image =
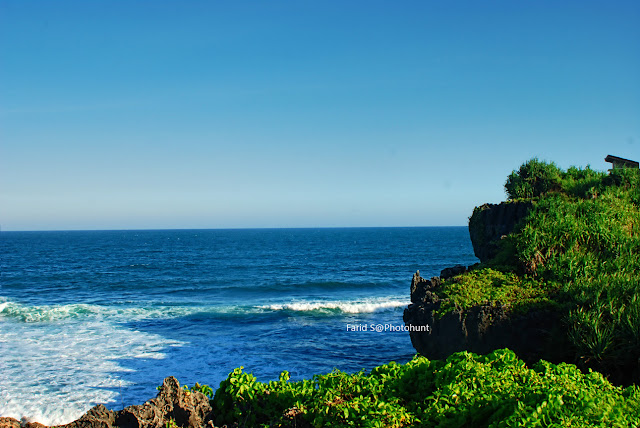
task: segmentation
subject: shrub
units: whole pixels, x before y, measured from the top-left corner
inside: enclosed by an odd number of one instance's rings
[[[589,166],[583,169],[572,166],[562,176],[562,190],[568,194],[582,198],[589,198],[596,197],[601,190],[603,180],[607,177],[606,173],[592,170]]]
[[[635,386],[624,389],[613,386],[597,372],[584,374],[572,364],[555,365],[542,360],[530,369],[509,350],[497,350],[486,356],[465,352],[453,354],[445,361],[433,361],[417,356],[405,364],[390,363],[373,369],[369,374],[361,372],[350,375],[336,370],[326,375],[317,375],[311,380],[291,382],[285,371],[278,382],[258,383],[253,376],[236,369],[221,384],[213,401],[219,424],[237,424],[241,427],[291,427],[295,426],[320,427],[404,427],[413,426],[458,427],[464,426],[483,427],[559,426],[570,427],[611,426],[637,426],[640,422],[640,390]]]
[[[504,187],[509,199],[535,198],[553,190],[559,190],[561,187],[561,171],[553,162],[549,163],[533,158],[525,163],[516,171],[514,170],[508,177]]]

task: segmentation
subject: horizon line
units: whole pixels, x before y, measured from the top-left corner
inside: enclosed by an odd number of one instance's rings
[[[302,230],[325,229],[383,229],[438,228],[469,227],[465,225],[433,225],[429,226],[308,226],[286,227],[241,227],[197,228],[141,228],[123,229],[119,228],[109,229],[27,229],[5,230],[0,227],[0,233],[29,232],[129,232],[160,231],[219,231],[226,230],[230,231],[237,230]]]

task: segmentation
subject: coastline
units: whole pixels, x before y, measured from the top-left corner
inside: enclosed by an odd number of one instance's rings
[[[129,406],[119,411],[109,410],[102,404],[95,406],[78,419],[67,424],[54,426],[60,428],[139,428],[164,427],[172,421],[173,426],[188,427],[214,427],[212,420],[213,416],[209,398],[201,392],[185,390],[174,377],[167,377],[158,389],[159,391],[156,397],[140,405]],[[0,417],[0,428],[42,428],[47,426],[35,421],[30,421],[26,418],[19,420],[7,417]]]
[[[454,353],[444,361],[417,356],[405,364],[390,363],[376,368],[369,373],[344,374],[338,371],[316,376],[311,380],[291,382],[287,372],[282,373],[279,380],[263,383],[240,368],[231,372],[212,398],[197,390],[182,388],[174,377],[166,378],[156,397],[141,405],[130,406],[120,411],[111,411],[100,405],[94,407],[77,420],[57,428],[161,428],[290,427],[363,426],[396,427],[421,426],[466,426],[489,427],[498,423],[508,426],[531,426],[544,421],[548,424],[564,422],[567,426],[581,427],[610,426],[639,426],[640,388],[633,386],[625,389],[613,386],[597,372],[584,374],[573,365],[540,361],[530,368],[509,349],[501,349],[486,355],[478,355],[467,352]],[[0,428],[45,428],[39,423],[0,417]]]

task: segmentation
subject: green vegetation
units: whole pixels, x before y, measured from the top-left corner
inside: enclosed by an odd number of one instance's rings
[[[200,385],[200,384],[196,382],[194,386],[189,388],[187,385],[183,385],[183,389],[186,391],[195,392],[200,392],[211,399],[214,395],[214,391],[213,390],[210,386],[206,385]]]
[[[500,302],[516,309],[525,309],[536,304],[551,304],[564,311],[567,334],[574,347],[576,362],[583,368],[590,367],[608,374],[616,374],[638,381],[640,366],[640,236],[640,171],[631,169],[617,169],[608,173],[572,167],[565,172],[553,164],[531,159],[508,177],[505,188],[510,200],[531,201],[532,207],[527,216],[510,235],[500,241],[500,251],[496,257],[473,271],[445,282],[437,295],[450,298],[452,302],[444,311],[455,305],[466,308],[487,302]]]
[[[596,371],[584,374],[573,365],[565,364],[556,365],[541,361],[530,369],[509,350],[498,350],[486,356],[463,352],[454,354],[445,361],[433,361],[417,356],[405,365],[393,363],[374,368],[369,374],[362,372],[351,375],[336,371],[307,380],[290,382],[288,372],[283,372],[278,381],[263,383],[240,368],[233,371],[221,384],[212,402],[217,425],[237,423],[241,427],[396,427],[417,426],[440,427],[534,427],[538,426],[579,427],[602,426],[630,427],[640,425],[640,389],[634,386],[624,389],[613,386]]]
[[[530,199],[541,195],[550,191],[560,189],[561,171],[554,163],[546,163],[534,158],[520,167],[518,171],[514,171],[509,175],[505,185],[505,189],[510,199]]]
[[[442,315],[452,310],[457,306],[464,309],[483,303],[499,304],[518,312],[525,312],[534,306],[548,306],[556,303],[550,296],[557,292],[558,285],[554,283],[547,283],[527,275],[520,276],[512,272],[505,272],[490,268],[482,268],[457,277],[448,281],[442,289],[437,292],[439,296],[451,299],[444,301],[437,315]]]

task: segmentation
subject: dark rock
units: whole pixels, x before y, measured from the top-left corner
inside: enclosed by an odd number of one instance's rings
[[[410,337],[414,348],[421,354],[431,359],[444,359],[453,353],[466,350],[474,353],[485,354],[500,348],[510,348],[521,358],[529,364],[542,358],[554,362],[571,360],[566,336],[562,330],[561,313],[551,309],[535,309],[523,314],[513,312],[498,303],[494,305],[488,304],[475,306],[467,310],[457,308],[438,319],[434,318],[434,311],[438,310],[443,301],[436,298],[433,303],[411,304],[404,312],[403,320],[407,326],[429,326],[428,331],[410,331]]]
[[[479,260],[484,263],[495,257],[499,249],[498,244],[503,237],[513,232],[520,221],[527,216],[532,206],[532,202],[504,202],[499,204],[485,204],[475,208],[469,222],[469,231],[474,253]]]
[[[144,428],[161,427],[163,424],[163,420],[162,413],[155,406],[145,403],[146,404],[127,407],[116,415],[115,423],[117,427],[124,428]]]
[[[436,319],[435,313],[440,310],[444,303],[454,303],[447,299],[442,299],[437,295],[442,278],[449,278],[468,270],[463,266],[459,265],[442,271],[441,278],[435,277],[428,281],[420,276],[419,271],[414,274],[411,283],[411,303],[405,310],[403,316],[405,324],[409,327],[430,326],[420,331],[410,328],[410,339],[416,351],[430,359],[445,359],[454,352],[467,351],[483,354],[502,348],[510,348],[521,358],[528,362],[534,362],[541,358],[554,362],[571,360],[570,347],[562,327],[562,313],[556,308],[536,308],[524,313],[514,313],[509,306],[504,306],[500,302],[488,303],[463,310],[455,305],[455,309]]]
[[[412,303],[421,303],[428,299],[431,294],[431,290],[433,290],[440,285],[441,282],[439,277],[433,277],[429,280],[422,278],[418,270],[413,276],[411,284],[410,293]]]
[[[40,423],[36,422],[28,422],[25,424],[20,425],[24,428],[47,428],[46,426]]]
[[[446,268],[441,271],[440,278],[441,280],[445,280],[461,274],[467,272],[467,267],[466,267],[462,265],[456,265],[453,267]]]
[[[37,422],[32,421],[26,417],[22,417],[20,421],[16,419],[8,417],[0,417],[0,428],[47,428],[46,426]]]

